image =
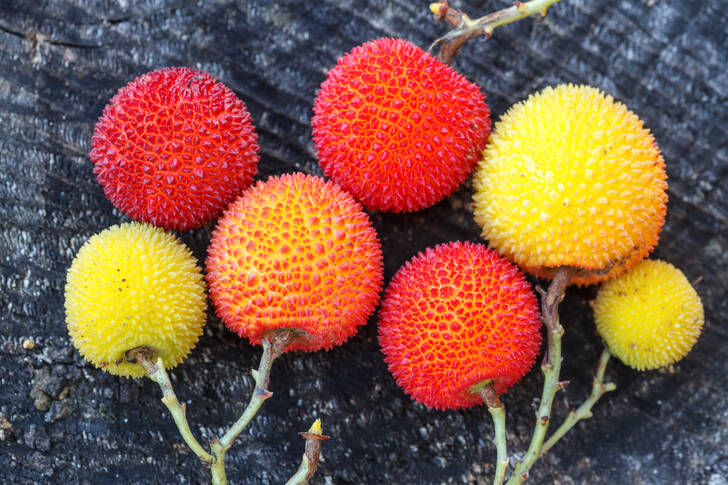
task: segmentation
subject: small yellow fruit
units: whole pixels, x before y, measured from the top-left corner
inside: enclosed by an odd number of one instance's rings
[[[574,266],[584,269],[571,281],[580,284],[591,284],[617,275],[645,258],[656,244],[666,211],[666,177],[663,159],[653,137],[634,113],[597,89],[586,86],[561,85],[547,88],[512,107],[496,125],[474,177],[475,218],[490,246],[530,273],[540,277],[551,277],[559,266]]]
[[[668,262],[656,260],[645,260],[617,278],[607,282],[599,289],[594,305],[595,320],[598,332],[606,342],[610,352],[627,365],[638,370],[653,369],[666,366],[683,358],[693,346],[700,334],[704,321],[703,307],[700,298],[683,273]]]
[[[109,373],[122,376],[140,377],[146,374],[140,364],[126,361],[125,352],[143,346],[150,348],[163,361],[165,368],[173,367],[183,360],[196,343],[201,334],[206,315],[206,296],[201,270],[190,250],[175,236],[151,225],[133,222],[113,226],[90,238],[79,251],[68,272],[65,290],[65,305],[67,328],[75,346],[86,359]]]

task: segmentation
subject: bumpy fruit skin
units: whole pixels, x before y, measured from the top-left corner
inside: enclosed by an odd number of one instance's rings
[[[576,266],[586,271],[572,279],[575,284],[590,284],[613,277],[645,258],[655,246],[665,217],[667,197],[664,162],[654,138],[635,114],[597,89],[586,86],[560,85],[547,88],[512,107],[496,125],[474,176],[475,219],[483,229],[483,236],[492,247],[530,273],[542,277],[551,277],[558,266]]]
[[[704,321],[703,307],[700,298],[683,273],[668,262],[656,260],[645,260],[627,272],[601,286],[593,305],[597,330],[605,341],[611,353],[617,357],[625,364],[637,370],[655,369],[669,365],[683,358],[692,348],[700,334]]]
[[[455,190],[472,173],[490,132],[490,111],[479,88],[423,50],[403,40],[383,38],[365,43],[340,59],[321,86],[314,105],[313,136],[320,164],[325,174],[349,192],[369,210],[404,212],[425,208],[441,200]]]
[[[233,203],[219,220],[208,250],[206,278],[209,284],[211,299],[218,315],[229,329],[257,344],[276,330],[286,328],[300,330],[300,337],[287,346],[286,350],[314,351],[339,345],[355,333],[373,312],[378,302],[383,280],[383,267],[381,247],[375,231],[360,205],[337,185],[321,178],[297,173],[273,177],[252,187]]]
[[[258,156],[257,136],[244,103],[227,87],[206,73],[186,68],[166,68],[143,75],[119,90],[106,107],[95,128],[90,156],[98,180],[113,205],[132,218],[169,229],[186,230],[200,226],[219,216],[225,207],[251,183],[257,170]]]
[[[201,270],[190,250],[173,235],[151,225],[133,222],[113,226],[90,238],[81,248],[68,271],[65,292],[65,305],[67,328],[75,346],[88,361],[114,375],[140,377],[146,374],[140,364],[127,362],[124,355],[129,350],[142,346],[155,350],[166,368],[174,367],[186,357],[201,335],[206,316],[205,288]]]
[[[481,396],[470,391],[472,386],[491,380],[497,393],[503,393],[531,368],[538,353],[541,340],[539,314],[536,297],[524,276],[515,266],[484,245],[464,241],[439,245],[420,253],[400,268],[387,289],[380,313],[379,340],[389,368],[398,383],[414,400],[436,409],[456,409],[482,404]]]

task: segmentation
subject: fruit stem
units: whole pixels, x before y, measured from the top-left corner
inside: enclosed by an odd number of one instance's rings
[[[592,417],[591,409],[605,393],[616,390],[616,386],[613,382],[604,383],[604,379],[606,367],[611,355],[606,347],[602,353],[593,380],[593,385],[591,393],[588,398],[575,410],[572,409],[567,417],[561,425],[543,445],[540,450],[539,457],[544,455],[553,445],[581,420],[587,419]]]
[[[443,20],[456,27],[443,36],[435,40],[431,46],[430,50],[440,43],[440,50],[437,57],[442,63],[449,64],[462,45],[470,39],[482,35],[486,36],[486,40],[491,37],[493,32],[496,28],[530,16],[536,14],[541,14],[542,20],[546,15],[548,8],[560,0],[533,0],[525,2],[516,1],[514,6],[497,11],[474,20],[460,10],[450,7],[448,0],[442,0],[430,4],[430,9],[436,20]]]
[[[174,391],[168,375],[165,369],[161,358],[157,358],[156,363],[151,360],[153,358],[144,350],[139,350],[133,354],[136,360],[143,368],[151,380],[159,384],[163,394],[162,402],[167,406],[181,435],[188,446],[203,462],[207,466],[212,466],[216,459],[206,451],[195,438],[190,428],[186,418],[186,405],[179,403]]]
[[[297,471],[286,483],[286,485],[307,485],[309,480],[314,474],[318,466],[321,449],[321,442],[329,437],[321,434],[321,422],[318,418],[309,429],[308,432],[299,434],[306,439],[305,452],[302,458],[302,461]]]
[[[272,396],[271,392],[267,390],[269,384],[271,367],[274,360],[281,355],[294,336],[293,330],[283,329],[275,332],[269,342],[267,338],[262,339],[263,352],[258,369],[251,372],[256,385],[248,405],[241,416],[219,440],[214,440],[211,444],[211,448],[216,459],[211,468],[213,485],[223,485],[227,483],[224,464],[225,454],[232,445],[234,440],[243,430],[256,414],[265,400]]]
[[[507,485],[519,485],[526,481],[531,467],[537,459],[549,425],[552,404],[556,392],[563,388],[559,382],[559,374],[562,361],[561,352],[561,341],[564,330],[559,321],[558,309],[559,303],[563,300],[566,288],[576,271],[574,267],[559,267],[546,293],[542,288],[536,288],[541,296],[541,319],[547,330],[548,348],[541,366],[544,376],[544,384],[540,404],[536,414],[537,419],[529,447],[522,461],[516,466],[515,470],[507,482]]]
[[[488,407],[488,409],[493,418],[495,434],[494,440],[497,452],[497,458],[496,471],[492,485],[502,485],[504,481],[509,461],[507,450],[507,443],[505,430],[506,428],[505,424],[506,418],[504,405],[503,404],[491,383],[488,383],[480,392],[481,397]]]

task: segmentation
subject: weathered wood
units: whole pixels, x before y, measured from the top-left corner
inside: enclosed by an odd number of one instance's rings
[[[182,65],[204,69],[231,87],[247,103],[259,133],[262,152],[259,177],[297,170],[320,174],[312,147],[310,121],[315,91],[339,56],[367,39],[399,35],[425,48],[447,28],[432,20],[425,1],[200,1],[150,0],[127,2],[64,0],[45,2],[6,0],[0,4],[0,411],[12,429],[0,422],[0,475],[2,483],[203,483],[209,475],[184,448],[152,382],[117,379],[88,366],[72,348],[64,324],[62,296],[66,270],[76,251],[90,235],[125,218],[110,206],[94,178],[87,154],[95,121],[113,92],[140,74],[163,66]],[[532,91],[559,82],[590,83],[607,91],[636,111],[656,136],[667,162],[670,187],[668,217],[656,255],[681,267],[696,284],[706,308],[706,331],[691,354],[671,372],[636,373],[613,361],[607,373],[619,387],[596,406],[594,418],[582,423],[533,468],[533,484],[728,484],[728,320],[728,83],[728,36],[724,1],[670,2],[662,0],[562,0],[541,23],[530,19],[498,29],[491,40],[466,43],[453,66],[482,87],[496,116]],[[235,484],[283,483],[295,470],[304,446],[296,434],[320,416],[328,439],[314,483],[359,484],[489,483],[495,457],[490,420],[485,407],[459,412],[433,412],[411,402],[395,385],[378,350],[374,318],[353,340],[329,353],[283,356],[273,369],[271,387],[275,394],[228,455],[229,476]],[[256,364],[261,352],[226,331],[210,311],[206,333],[188,361],[171,372],[180,401],[187,402],[191,426],[204,441],[222,433],[242,409],[254,385],[247,371]],[[465,187],[432,209],[408,215],[372,214],[384,248],[387,280],[413,253],[441,241],[480,238],[470,210],[470,187]],[[569,289],[564,306],[564,378],[573,382],[555,401],[556,421],[590,392],[592,371],[601,351],[587,304],[595,289]],[[509,450],[526,450],[541,378],[535,371],[507,395]],[[181,235],[201,259],[210,236],[210,226]],[[474,16],[505,6],[506,2],[453,3]],[[23,338],[33,338],[35,349],[23,349]]]

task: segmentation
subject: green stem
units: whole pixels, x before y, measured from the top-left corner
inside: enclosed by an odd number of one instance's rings
[[[437,20],[442,19],[456,27],[433,43],[430,49],[436,45],[441,45],[438,57],[443,63],[449,64],[461,46],[471,38],[483,35],[490,38],[496,28],[539,13],[543,19],[546,15],[548,8],[560,0],[535,0],[524,2],[516,1],[514,6],[500,10],[474,20],[462,11],[450,7],[447,0],[442,0],[429,5],[430,9]]]
[[[235,439],[255,416],[265,400],[271,397],[272,393],[266,389],[269,383],[271,367],[274,360],[282,354],[294,335],[291,330],[285,329],[276,332],[270,342],[266,338],[262,339],[263,351],[259,368],[251,371],[256,385],[248,405],[242,415],[220,439],[212,441],[211,448],[216,460],[211,467],[213,485],[227,485],[224,463],[225,455],[232,445]]]
[[[147,350],[141,349],[133,354],[136,359],[144,369],[151,380],[158,383],[163,393],[162,402],[167,406],[181,435],[188,446],[208,467],[215,462],[215,458],[206,451],[195,438],[190,428],[186,418],[186,405],[180,404],[175,394],[161,358],[158,358],[154,364]]]
[[[227,485],[227,482],[225,466],[225,453],[216,453],[215,450],[214,441],[212,445],[212,451],[215,452],[216,457],[216,460],[211,467],[212,481],[212,485]]]
[[[588,398],[576,410],[572,410],[562,424],[542,446],[539,455],[542,456],[562,437],[581,420],[587,419],[592,417],[591,409],[602,396],[606,393],[617,389],[614,383],[604,383],[604,378],[606,367],[611,355],[606,347],[602,353],[596,370],[591,393]]]
[[[304,455],[302,462],[297,471],[286,483],[286,485],[306,485],[308,482],[308,477],[309,465],[307,460]]]
[[[507,485],[519,485],[526,481],[530,470],[538,456],[549,425],[552,404],[556,392],[564,387],[559,383],[559,375],[562,361],[561,352],[561,341],[564,330],[559,321],[558,307],[565,294],[565,290],[577,269],[569,267],[561,267],[557,271],[546,293],[540,289],[541,297],[542,320],[547,329],[547,338],[548,342],[547,353],[541,366],[545,379],[540,404],[536,414],[537,418],[532,437],[529,447],[522,461],[516,466],[515,470],[507,482]]]
[[[314,474],[318,466],[321,448],[321,442],[329,437],[321,434],[321,424],[320,419],[317,419],[306,433],[299,433],[306,439],[305,450],[301,463],[297,471],[286,483],[286,485],[307,485],[309,480]]]
[[[493,419],[495,435],[494,441],[496,445],[497,456],[496,471],[492,485],[502,485],[504,481],[509,462],[505,429],[506,414],[504,406],[493,387],[491,382],[479,393],[486,404]]]

